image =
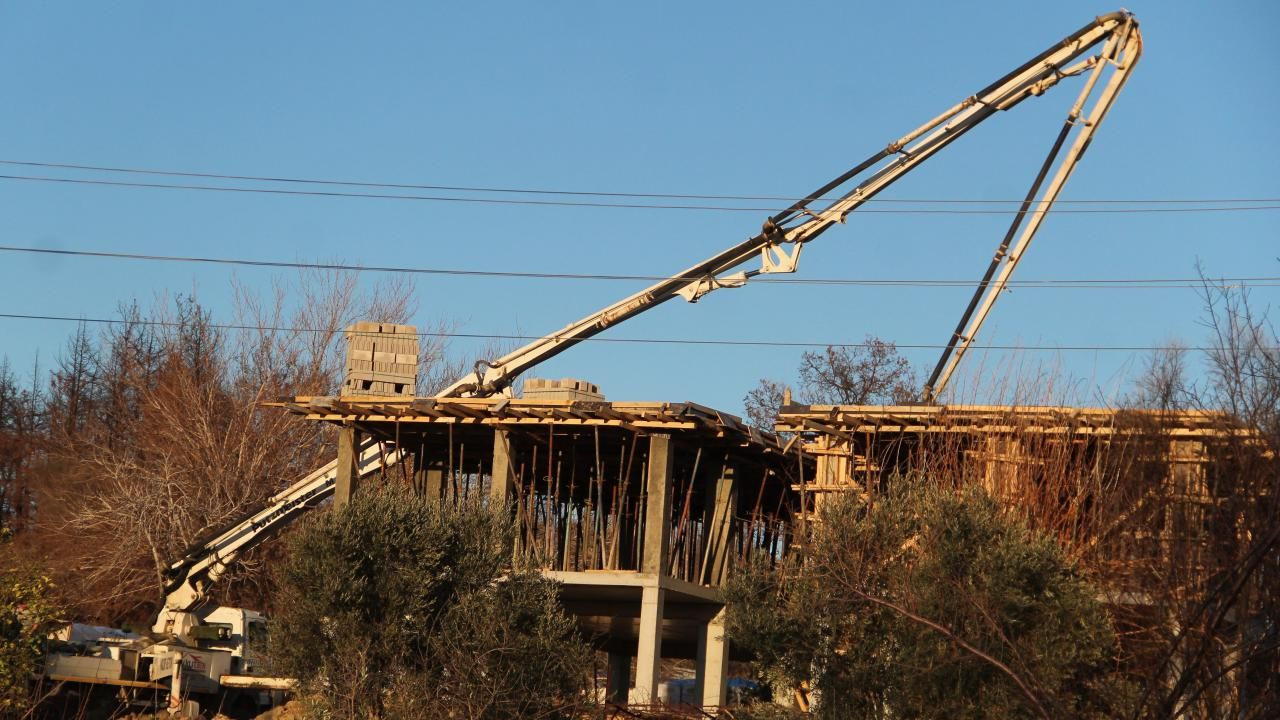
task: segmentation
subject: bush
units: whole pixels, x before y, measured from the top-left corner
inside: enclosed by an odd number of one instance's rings
[[[504,512],[469,503],[457,508],[422,499],[403,489],[392,487],[364,492],[346,508],[313,517],[290,538],[287,559],[278,574],[277,613],[272,634],[272,658],[277,671],[298,677],[319,714],[334,717],[459,717],[476,718],[555,717],[578,702],[585,683],[588,651],[575,637],[573,624],[558,605],[555,586],[532,572],[503,573],[511,558],[511,526]]]
[[[21,717],[32,705],[33,676],[38,670],[42,661],[47,633],[57,625],[61,612],[55,599],[53,583],[45,574],[32,568],[20,567],[0,570],[0,718]]]
[[[814,688],[816,716],[838,718],[897,716],[923,718],[1034,717],[1112,717],[1124,708],[1128,689],[1113,674],[1114,635],[1094,589],[1075,572],[1052,541],[1034,535],[977,489],[955,490],[900,478],[891,492],[872,503],[838,502],[828,505],[804,561],[773,567],[761,561],[738,574],[729,584],[729,637],[755,653],[766,672],[795,683],[808,678]]]

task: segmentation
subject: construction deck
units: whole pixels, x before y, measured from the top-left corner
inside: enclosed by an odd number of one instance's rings
[[[779,559],[789,551],[799,530],[793,521],[800,509],[799,485],[812,466],[792,443],[747,425],[738,417],[693,403],[583,401],[509,398],[425,398],[366,396],[293,397],[273,404],[306,419],[340,426],[337,502],[345,502],[357,491],[357,473],[343,471],[342,458],[352,459],[363,435],[410,453],[413,460],[388,470],[389,480],[410,484],[416,491],[441,502],[477,497],[511,503],[515,517],[516,553],[561,583],[562,599],[585,633],[610,654],[610,699],[651,703],[656,697],[660,658],[695,658],[707,706],[723,703],[729,647],[723,636],[723,603],[718,590],[738,560],[755,552]],[[634,683],[627,670],[635,657]]]

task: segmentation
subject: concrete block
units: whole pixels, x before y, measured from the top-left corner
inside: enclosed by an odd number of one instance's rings
[[[347,352],[342,393],[348,395],[414,396],[419,345],[416,327],[389,323],[357,322],[346,328]]]
[[[605,397],[599,390],[598,386],[585,380],[570,378],[555,379],[535,378],[528,378],[524,382],[522,395],[523,399],[553,402],[568,401],[604,401]]]

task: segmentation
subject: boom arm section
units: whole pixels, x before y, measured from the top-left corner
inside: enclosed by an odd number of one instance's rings
[[[1008,240],[996,254],[1000,275],[993,283],[994,268],[979,285],[979,296],[988,291],[977,315],[973,313],[977,298],[965,315],[956,334],[926,390],[926,399],[933,399],[946,382],[1043,219],[1140,53],[1141,42],[1136,19],[1125,11],[1098,18],[1012,72],[894,142],[783,211],[767,219],[758,234],[710,258],[493,361],[479,361],[474,370],[439,393],[438,397],[487,396],[503,391],[522,372],[623,321],[680,295],[691,302],[721,287],[739,287],[758,274],[795,272],[802,247],[907,173],[996,112],[1009,109],[1057,84],[1063,78],[1088,73],[1085,89],[1071,111],[1064,131],[1078,125],[1082,130],[1040,201],[1033,199],[1049,166],[1042,170],[1018,218],[1031,217],[1013,252],[1007,252]],[[1092,110],[1082,115],[1102,71],[1107,65],[1115,69]],[[759,255],[761,264],[758,269],[726,274]],[[842,194],[821,210],[812,207],[834,191]],[[1093,48],[1102,44],[1100,53],[1081,58]],[[954,349],[954,361],[941,369]],[[1056,149],[1065,141],[1065,132],[1060,136]],[[870,175],[853,185],[868,170]]]
[[[923,391],[923,399],[931,404],[941,394],[967,351],[1058,196],[1091,142],[1094,134],[1129,77],[1141,54],[1142,40],[1136,18],[1126,13],[1116,13],[1098,19],[1097,24],[1107,26],[1106,32],[1093,42],[1106,41],[1100,52],[1073,66],[1054,70],[1060,76],[1087,72],[1087,79],[1029,190],[941,356]],[[1069,144],[1067,152],[1059,159],[1060,151]]]
[[[153,631],[164,634],[185,635],[194,623],[191,613],[205,602],[209,590],[239,556],[289,525],[301,515],[333,495],[337,477],[337,461],[333,460],[269,499],[263,508],[191,548],[182,559],[172,564],[167,572],[164,604],[153,627]],[[357,472],[361,478],[399,461],[402,453],[397,449],[386,453],[380,442],[368,439],[359,447]]]

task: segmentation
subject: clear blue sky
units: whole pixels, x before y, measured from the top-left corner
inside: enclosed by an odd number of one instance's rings
[[[994,3],[306,3],[131,3],[0,3],[0,158],[244,174],[416,183],[679,193],[801,195],[1114,6],[1023,1]],[[70,186],[0,180],[0,232],[4,244],[165,254],[551,272],[669,274],[757,231],[765,213],[547,208]],[[1280,156],[1280,3],[1161,2],[1134,4],[1146,41],[1144,58],[1063,197],[1068,199],[1278,197]],[[965,289],[757,286],[716,293],[694,306],[677,301],[613,330],[611,335],[858,342],[868,333],[904,344],[944,342],[970,292]],[[1215,276],[1280,276],[1280,212],[1052,216],[1019,269],[1017,279],[1189,277],[1198,261]],[[1201,341],[1199,299],[1188,289],[1024,289],[1003,298],[979,342],[1033,345],[1159,345],[1172,338]],[[856,215],[806,249],[799,277],[978,278],[1006,222],[1005,217]],[[583,345],[546,364],[537,375],[590,377],[613,399],[692,400],[734,411],[759,376],[790,377],[799,349]],[[0,312],[103,317],[123,301],[194,289],[219,319],[228,319],[230,268],[0,254]],[[1075,82],[992,120],[897,185],[887,197],[1002,199],[1021,196],[1078,86]],[[465,332],[548,332],[637,288],[635,283],[441,278],[418,279],[419,320],[451,319]],[[0,352],[20,369],[57,356],[72,325],[0,318]],[[1139,360],[1127,353],[1025,352],[1107,393],[1121,387]],[[242,282],[264,286],[281,271],[238,269]],[[1256,288],[1254,302],[1276,304],[1280,288]],[[908,354],[931,368],[935,350]],[[453,350],[470,356],[479,346],[457,340]]]

